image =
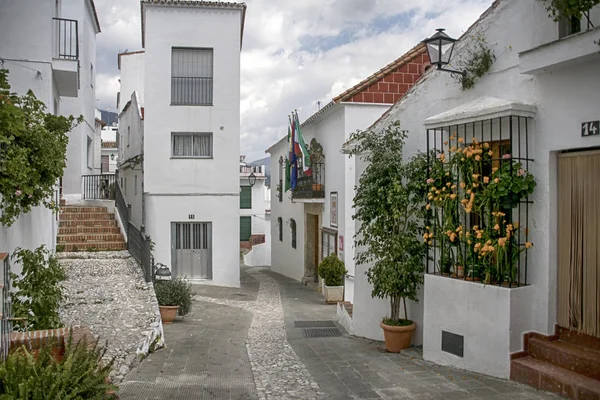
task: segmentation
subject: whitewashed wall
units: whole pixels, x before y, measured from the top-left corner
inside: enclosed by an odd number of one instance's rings
[[[252,234],[265,234],[267,222],[265,218],[266,211],[269,207],[265,197],[265,178],[257,179],[255,184],[252,188],[252,209],[240,209],[240,216],[252,216]],[[240,177],[240,186],[249,186],[248,179]]]
[[[291,203],[291,191],[283,192],[283,200],[281,203],[275,194],[271,203],[271,232],[272,236],[271,249],[271,270],[300,281],[304,275],[304,204]],[[281,156],[285,157],[288,152],[288,142],[284,139],[274,146],[271,150],[272,181],[276,185],[279,179],[279,159]],[[296,249],[292,248],[291,243],[291,232],[289,221],[291,218],[295,219],[297,228],[297,244]],[[277,225],[278,217],[282,218],[282,226],[283,240],[279,241],[279,228]],[[283,184],[285,187],[285,175],[283,175]]]
[[[538,110],[533,128],[529,133],[529,156],[535,160],[529,167],[536,178],[537,186],[533,197],[534,205],[530,207],[530,239],[535,245],[529,252],[528,282],[531,286],[513,294],[514,289],[500,289],[511,292],[510,323],[503,331],[479,329],[464,341],[477,341],[484,336],[493,344],[499,335],[504,336],[510,331],[508,346],[502,346],[512,352],[521,350],[523,332],[536,331],[546,334],[552,333],[556,322],[556,278],[557,274],[556,253],[556,153],[563,149],[585,148],[600,145],[600,137],[580,137],[581,122],[598,119],[598,106],[600,83],[596,72],[600,70],[600,60],[596,58],[584,63],[535,76],[519,74],[519,53],[557,39],[558,28],[538,1],[500,1],[497,8],[479,23],[476,32],[482,33],[493,48],[497,58],[490,72],[477,82],[472,90],[462,91],[449,74],[430,70],[425,81],[414,88],[375,128],[379,129],[395,120],[400,120],[402,128],[410,131],[406,145],[405,158],[426,148],[426,136],[423,124],[425,119],[483,96],[492,96],[536,105]],[[357,332],[366,332],[364,336],[378,338],[368,313],[381,317],[388,313],[387,304],[366,298],[370,288],[366,283],[359,286],[358,280],[355,293],[355,300],[360,296],[365,302],[355,301],[354,313]],[[428,320],[438,322],[433,329],[443,330],[446,308],[438,307],[441,300],[453,298],[455,289],[440,288],[441,292],[436,293],[437,303],[425,298]],[[490,372],[487,365],[491,361],[472,359],[465,368],[504,377],[509,360],[507,353],[501,359],[493,358],[503,372]],[[410,306],[409,317],[421,325],[422,303],[417,306]],[[467,283],[465,298],[475,298],[481,286],[473,283]],[[452,317],[459,321],[466,321],[470,318],[465,307]],[[435,349],[424,343],[425,358],[435,359]],[[357,178],[362,173],[365,164],[357,162]],[[417,331],[413,343],[421,343],[421,332]],[[459,56],[462,50],[458,46],[455,57]]]
[[[130,99],[133,92],[138,93],[138,102],[142,108],[144,104],[145,57],[144,52],[133,52],[131,53],[124,53],[119,55],[120,69],[120,91],[118,109],[120,113]]]
[[[269,213],[265,217],[266,221],[265,226],[265,243],[253,246],[250,252],[244,255],[244,264],[248,266],[271,266],[271,243],[272,239],[271,230],[271,217]]]
[[[141,115],[141,111],[137,99],[137,92],[131,94],[131,102],[128,108],[120,113],[118,123],[120,132],[125,132],[123,142],[120,143],[118,159],[118,183],[127,203],[131,204],[130,215],[130,220],[138,229],[144,224],[143,213],[144,172],[142,163],[135,163],[133,159],[138,159],[143,153],[143,147],[144,125]],[[129,146],[127,146],[126,132],[129,132],[130,137]],[[112,151],[118,150],[116,149],[109,149]]]
[[[28,90],[32,90],[38,99],[44,102],[49,113],[60,114],[60,99],[52,71],[52,17],[60,16],[60,7],[56,8],[54,2],[40,2],[36,0],[24,0],[17,2],[9,0],[0,0],[0,38],[0,54],[6,61],[2,67],[9,70],[8,78],[12,91],[24,95]],[[17,247],[33,249],[43,244],[49,249],[54,250],[56,243],[57,225],[56,216],[44,207],[35,207],[30,213],[21,216],[10,228],[0,227],[0,250],[12,254]],[[18,274],[22,268],[12,262],[12,271]],[[18,35],[14,32],[27,32],[27,35]]]
[[[241,10],[198,7],[145,5],[145,87],[144,185],[146,204],[146,224],[148,233],[156,243],[155,256],[157,261],[170,265],[170,222],[175,221],[188,221],[188,214],[196,214],[196,221],[211,221],[213,228],[213,284],[239,286],[239,215],[240,62]],[[213,106],[170,106],[171,90],[171,52],[173,46],[203,48],[214,48]],[[213,159],[171,159],[171,132],[213,132]]]
[[[96,148],[94,144],[97,139],[95,133],[95,77],[97,69],[96,60],[96,36],[97,32],[88,1],[62,0],[62,18],[78,20],[79,62],[79,80],[80,84],[77,98],[62,98],[61,114],[66,115],[83,116],[85,120],[69,134],[69,142],[67,150],[67,164],[63,178],[63,196],[68,203],[80,200],[82,196],[82,175],[95,173],[94,167],[95,163],[93,149],[88,155],[88,137],[91,141],[92,149]]]

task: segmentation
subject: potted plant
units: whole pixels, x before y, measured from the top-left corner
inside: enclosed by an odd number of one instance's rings
[[[352,136],[356,144],[354,152],[364,159],[367,166],[360,178],[354,200],[355,218],[360,221],[356,243],[358,251],[356,259],[358,265],[368,265],[367,278],[372,287],[371,296],[390,300],[390,316],[383,318],[380,325],[384,332],[386,350],[393,352],[397,352],[410,346],[413,332],[417,325],[407,317],[406,299],[418,301],[417,292],[423,281],[425,254],[425,245],[419,237],[424,231],[424,220],[426,208],[422,202],[423,194],[427,189],[427,158],[425,154],[418,154],[407,162],[403,161],[402,150],[407,133],[401,130],[397,121],[380,133],[358,131]],[[404,317],[399,315],[403,305]]]
[[[347,272],[343,262],[338,258],[336,254],[333,253],[322,260],[318,267],[318,273],[324,282],[324,293],[326,302],[335,304],[344,300],[344,276]]]
[[[177,315],[184,316],[190,312],[191,308],[192,298],[195,293],[192,290],[192,285],[180,277],[175,279],[160,281],[156,281],[154,285],[156,295],[159,306],[161,317],[163,324],[168,324],[172,323]]]

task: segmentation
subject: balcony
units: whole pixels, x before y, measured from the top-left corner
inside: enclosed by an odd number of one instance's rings
[[[297,179],[297,184],[296,188],[292,190],[292,199],[297,202],[310,203],[325,203],[325,170],[324,163],[317,163],[312,165],[312,170],[310,175],[301,175],[301,171],[299,171],[299,175]]]
[[[58,91],[60,96],[69,97],[77,97],[79,85],[79,54],[78,31],[78,21],[74,20],[59,18],[53,18],[53,57],[52,64],[53,74],[57,84]]]
[[[580,20],[558,22],[559,39],[519,53],[519,67],[522,74],[534,75],[576,65],[597,58],[599,48],[597,43],[600,32],[600,6],[595,6]]]

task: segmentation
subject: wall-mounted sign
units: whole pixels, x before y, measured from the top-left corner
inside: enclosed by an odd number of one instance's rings
[[[330,197],[330,226],[334,228],[337,228],[338,224],[338,193],[336,192],[331,192]]]
[[[344,236],[339,236],[339,250],[342,251],[344,250]]]
[[[189,214],[188,217],[190,220],[194,220],[195,219],[195,215],[193,214]]]
[[[584,136],[589,136],[600,135],[600,121],[589,121],[591,122],[586,122],[582,123],[582,125],[581,136],[586,137]]]

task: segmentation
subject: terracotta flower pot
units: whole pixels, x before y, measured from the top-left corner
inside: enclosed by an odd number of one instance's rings
[[[463,278],[464,276],[464,266],[457,266],[457,272],[458,278]]]
[[[163,324],[171,324],[174,320],[177,314],[177,313],[179,306],[159,306],[160,313],[161,315],[161,319]]]
[[[315,191],[322,191],[323,189],[323,185],[321,184],[312,184],[312,190]]]
[[[380,326],[384,332],[384,337],[386,349],[388,352],[397,353],[404,349],[410,347],[413,332],[416,328],[416,324],[414,322],[410,325],[406,326],[393,326],[387,325],[382,322],[381,321]]]

